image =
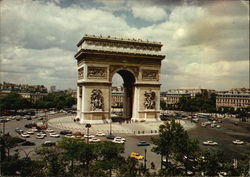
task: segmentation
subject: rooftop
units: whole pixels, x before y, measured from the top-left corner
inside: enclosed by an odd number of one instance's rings
[[[77,43],[77,47],[79,47],[85,40],[89,40],[104,41],[115,42],[124,43],[145,44],[149,45],[160,46],[160,47],[162,46],[161,42],[151,41],[139,39],[131,38],[133,39],[127,38],[122,38],[109,36],[105,36],[99,35],[101,36],[93,35],[85,34],[83,38]]]

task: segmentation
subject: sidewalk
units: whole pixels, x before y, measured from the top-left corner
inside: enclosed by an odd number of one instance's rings
[[[159,126],[165,122],[162,121],[158,121],[154,122],[147,122],[129,123],[125,123],[119,124],[121,123],[116,123],[108,124],[110,123],[104,124],[92,124],[90,130],[89,128],[90,134],[95,134],[98,132],[102,132],[106,134],[110,134],[110,128],[114,134],[132,134],[136,136],[139,135],[139,136],[146,135],[157,135],[158,133]],[[50,119],[48,122],[49,126],[60,129],[66,129],[71,130],[74,132],[80,131],[81,132],[85,132],[86,134],[86,130],[85,125],[82,125],[73,121],[74,117],[75,116],[71,116],[69,117],[62,117]],[[185,130],[192,129],[195,125],[196,124],[191,124],[182,120],[177,120],[184,126]]]

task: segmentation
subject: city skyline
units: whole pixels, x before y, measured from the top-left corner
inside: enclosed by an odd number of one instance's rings
[[[134,38],[162,42],[163,46],[162,52],[167,56],[162,62],[161,77],[162,91],[174,88],[205,88],[219,90],[228,90],[232,88],[249,87],[249,1],[201,1],[178,1],[174,3],[170,1],[133,1],[102,1],[98,0],[81,2],[60,0],[48,1],[8,1],[2,0],[1,5],[1,82],[5,81],[19,84],[44,85],[48,88],[52,85],[56,85],[59,89],[76,88],[77,70],[74,55],[77,49],[76,44],[84,34],[90,34]],[[121,83],[120,77],[115,77],[114,83]]]

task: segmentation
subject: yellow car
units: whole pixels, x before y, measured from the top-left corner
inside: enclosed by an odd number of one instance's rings
[[[135,152],[131,152],[130,157],[132,158],[136,158],[134,159],[140,160],[144,158],[144,156],[139,154],[140,153]]]

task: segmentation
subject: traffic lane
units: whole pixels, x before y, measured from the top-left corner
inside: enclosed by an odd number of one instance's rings
[[[123,155],[124,157],[128,157],[129,156],[131,152],[137,152],[141,155],[145,156],[145,149],[146,151],[147,168],[150,168],[151,166],[151,162],[153,162],[155,166],[155,168],[159,169],[160,167],[160,155],[156,154],[157,153],[152,152],[152,148],[155,146],[148,140],[151,139],[151,136],[125,136],[126,140],[125,145],[125,150]],[[150,146],[137,146],[137,143],[140,141],[146,141],[150,143]],[[143,160],[139,160],[139,162],[144,164],[144,158]]]

